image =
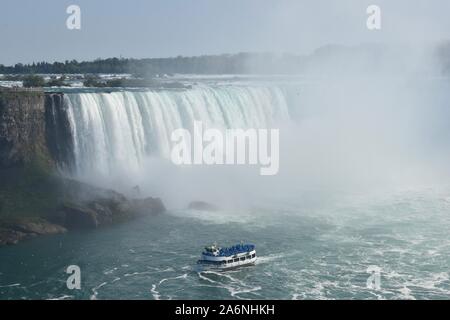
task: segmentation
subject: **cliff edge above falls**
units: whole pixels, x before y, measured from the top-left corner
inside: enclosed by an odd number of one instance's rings
[[[0,89],[0,169],[27,165],[37,161],[42,161],[40,165],[47,166],[51,166],[51,159],[46,141],[46,132],[44,94],[43,90],[14,90]]]
[[[63,105],[63,93],[47,93],[38,89],[0,89],[0,245],[16,243],[21,240],[39,235],[59,233],[78,228],[96,228],[128,220],[141,215],[156,214],[166,211],[162,201],[156,198],[136,199],[129,199],[117,192],[96,187],[77,181],[61,177],[58,173],[58,169],[71,167],[72,149],[68,122]]]

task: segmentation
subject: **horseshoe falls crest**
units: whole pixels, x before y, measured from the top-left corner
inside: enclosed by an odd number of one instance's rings
[[[172,145],[170,139],[172,131],[179,128],[191,129],[195,120],[200,121],[207,127],[222,129],[231,128],[268,128],[281,121],[289,120],[288,106],[282,89],[275,87],[225,86],[220,87],[198,86],[188,90],[171,90],[138,92],[126,91],[107,93],[86,93],[66,94],[65,98],[73,139],[75,169],[78,174],[82,175],[94,172],[106,176],[115,171],[139,172],[146,156],[155,156],[169,159]]]

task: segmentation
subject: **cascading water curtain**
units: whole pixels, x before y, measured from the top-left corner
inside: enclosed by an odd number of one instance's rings
[[[76,171],[80,174],[88,174],[92,172],[106,176],[114,170],[139,170],[145,155],[155,155],[166,158],[170,157],[172,131],[179,128],[192,128],[194,121],[201,121],[206,127],[222,129],[231,128],[268,128],[278,121],[284,121],[290,119],[285,96],[281,88],[265,86],[244,86],[229,85],[225,86],[197,86],[188,90],[171,90],[138,92],[128,91],[108,93],[81,93],[64,95],[72,132]]]

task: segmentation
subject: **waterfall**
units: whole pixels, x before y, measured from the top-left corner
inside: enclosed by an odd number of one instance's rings
[[[132,170],[138,172],[144,158],[150,155],[166,158],[170,157],[171,143],[170,138],[172,131],[178,128],[191,129],[195,120],[202,121],[205,126],[222,129],[231,128],[267,128],[273,126],[276,122],[290,119],[284,92],[281,88],[265,86],[245,86],[231,85],[213,86],[199,85],[187,90],[133,91],[120,91],[109,93],[70,93],[64,95],[67,114],[71,129],[74,160],[76,173],[87,174],[91,172],[106,176],[116,170]]]
[[[63,97],[64,95],[60,93],[47,93],[45,96],[45,117],[46,121],[45,125],[46,129],[46,134],[47,146],[53,158],[61,169],[66,170],[70,170],[73,165],[74,156],[73,153],[73,136],[71,130],[72,125],[69,121],[67,111]]]

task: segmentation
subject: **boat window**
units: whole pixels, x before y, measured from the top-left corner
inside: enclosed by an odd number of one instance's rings
[[[227,263],[232,263],[234,261],[232,260],[228,260]]]
[[[255,254],[251,254],[253,255],[250,257],[254,258],[255,256]]]
[[[241,257],[240,260],[243,261],[245,260],[245,257]]]
[[[234,262],[238,262],[239,260],[239,258],[235,258],[234,261]]]

